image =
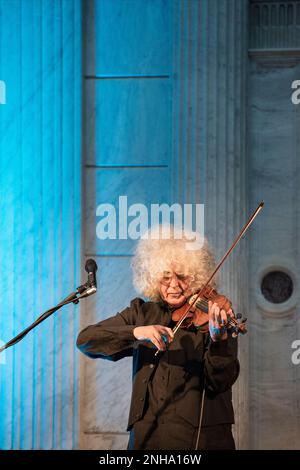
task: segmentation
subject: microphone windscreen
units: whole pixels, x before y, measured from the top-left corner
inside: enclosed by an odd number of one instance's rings
[[[85,269],[87,273],[96,272],[98,268],[96,263],[93,259],[89,259],[86,261],[85,268]]]

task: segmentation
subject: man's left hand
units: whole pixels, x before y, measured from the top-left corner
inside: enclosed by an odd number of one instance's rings
[[[217,303],[214,303],[210,300],[208,304],[209,310],[208,314],[209,318],[209,330],[212,341],[216,342],[217,341],[222,341],[227,339],[228,335],[226,326],[228,321],[228,316],[233,316],[232,308],[227,311],[227,313],[224,309],[220,309]]]

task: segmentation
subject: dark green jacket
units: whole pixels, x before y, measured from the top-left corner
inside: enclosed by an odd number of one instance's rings
[[[237,357],[237,340],[229,336],[228,340],[217,342],[210,342],[209,335],[193,330],[179,329],[168,350],[155,358],[156,349],[151,342],[136,340],[133,334],[133,330],[136,326],[157,325],[171,326],[171,312],[167,305],[162,302],[145,302],[141,299],[137,298],[132,300],[130,306],[116,315],[98,323],[87,327],[79,335],[77,341],[78,348],[90,358],[101,358],[116,361],[126,356],[133,356],[133,387],[128,429],[138,420],[143,417],[147,395],[148,384],[155,374],[159,374],[163,370],[167,371],[168,379],[166,392],[175,405],[175,411],[194,426],[198,425],[200,407],[203,384],[205,379],[206,393],[203,420],[203,426],[234,422],[231,394],[231,387],[239,375],[239,363]]]

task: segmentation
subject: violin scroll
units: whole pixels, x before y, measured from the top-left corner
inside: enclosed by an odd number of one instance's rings
[[[240,334],[244,334],[243,335],[247,333],[246,324],[247,318],[242,318],[242,313],[237,313],[239,314],[234,315],[234,317],[230,318],[226,326],[226,327],[231,333],[232,337],[237,337],[239,333]]]

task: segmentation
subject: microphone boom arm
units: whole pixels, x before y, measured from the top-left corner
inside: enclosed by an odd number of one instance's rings
[[[56,306],[48,310],[41,315],[28,327],[0,348],[0,354],[6,349],[14,345],[20,341],[33,329],[39,324],[45,320],[54,313],[62,307],[71,303],[78,304],[80,300],[93,294],[97,291],[96,287],[90,285],[89,280],[87,283],[78,287],[75,292],[73,292],[64,299]]]

